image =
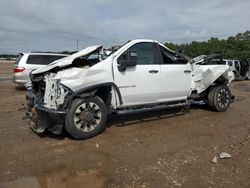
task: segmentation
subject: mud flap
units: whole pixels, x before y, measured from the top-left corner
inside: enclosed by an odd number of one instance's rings
[[[44,132],[45,131],[47,127],[43,124],[41,125],[39,121],[39,118],[38,113],[35,107],[34,106],[31,110],[31,115],[30,119],[29,126],[32,130],[39,134]]]
[[[39,134],[44,132],[47,130],[55,134],[61,134],[65,120],[66,112],[48,109],[39,104],[35,106],[34,107],[31,99],[33,98],[27,98],[26,103],[26,117],[30,120],[29,123],[29,127],[35,132]]]

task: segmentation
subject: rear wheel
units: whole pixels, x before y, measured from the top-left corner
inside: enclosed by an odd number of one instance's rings
[[[210,107],[214,110],[219,112],[226,111],[229,106],[230,106],[231,100],[231,93],[228,87],[229,86],[223,85],[217,85],[213,87],[212,87],[209,92],[208,97],[208,102]]]
[[[95,136],[99,134],[105,130],[105,126],[107,117],[107,109],[105,104],[102,99],[98,98],[100,97],[94,96],[96,97],[85,99],[78,99],[74,100],[66,116],[66,120],[65,127],[66,131],[73,137],[77,139],[87,139]]]

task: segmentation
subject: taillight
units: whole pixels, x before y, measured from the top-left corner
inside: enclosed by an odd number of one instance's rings
[[[14,73],[23,72],[25,69],[26,68],[20,67],[14,67],[13,70]]]

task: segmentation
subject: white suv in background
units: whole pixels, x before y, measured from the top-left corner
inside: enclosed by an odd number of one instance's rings
[[[19,85],[23,85],[30,81],[29,75],[32,70],[45,66],[57,60],[69,56],[65,54],[41,53],[20,53],[20,55],[16,60],[13,67],[13,82],[19,84]]]
[[[230,70],[234,73],[234,76],[236,80],[245,79],[250,80],[250,63],[248,61],[244,61],[229,59],[223,59],[223,62],[227,65],[228,65]]]

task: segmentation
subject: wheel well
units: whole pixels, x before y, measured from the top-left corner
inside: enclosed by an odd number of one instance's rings
[[[217,85],[226,84],[228,84],[228,79],[226,78],[222,75],[220,77],[216,79],[214,83]]]
[[[108,107],[110,106],[111,102],[111,86],[104,86],[99,88],[98,88],[96,92],[95,91],[95,95],[101,98],[107,106]]]
[[[100,97],[104,102],[109,110],[111,109],[111,102],[112,98],[111,91],[113,88],[118,97],[118,102],[121,104],[123,104],[121,94],[119,88],[113,83],[103,83],[105,84],[93,85],[93,86],[81,89],[73,93],[72,97],[71,95],[67,103],[67,106],[70,106],[72,102],[75,98],[86,98],[96,96]]]
[[[223,76],[219,76],[221,77],[217,78],[217,81],[216,79],[212,85],[211,85],[205,90],[201,93],[199,94],[201,98],[206,99],[207,99],[209,93],[211,89],[219,85],[227,85],[228,83],[228,79]]]
[[[83,92],[76,94],[69,100],[69,105],[71,105],[72,101],[76,98],[87,98],[97,96],[101,98],[106,105],[108,110],[110,110],[111,104],[111,98],[112,100],[111,91],[111,86],[104,86],[97,88],[93,88],[89,90],[87,90]]]

